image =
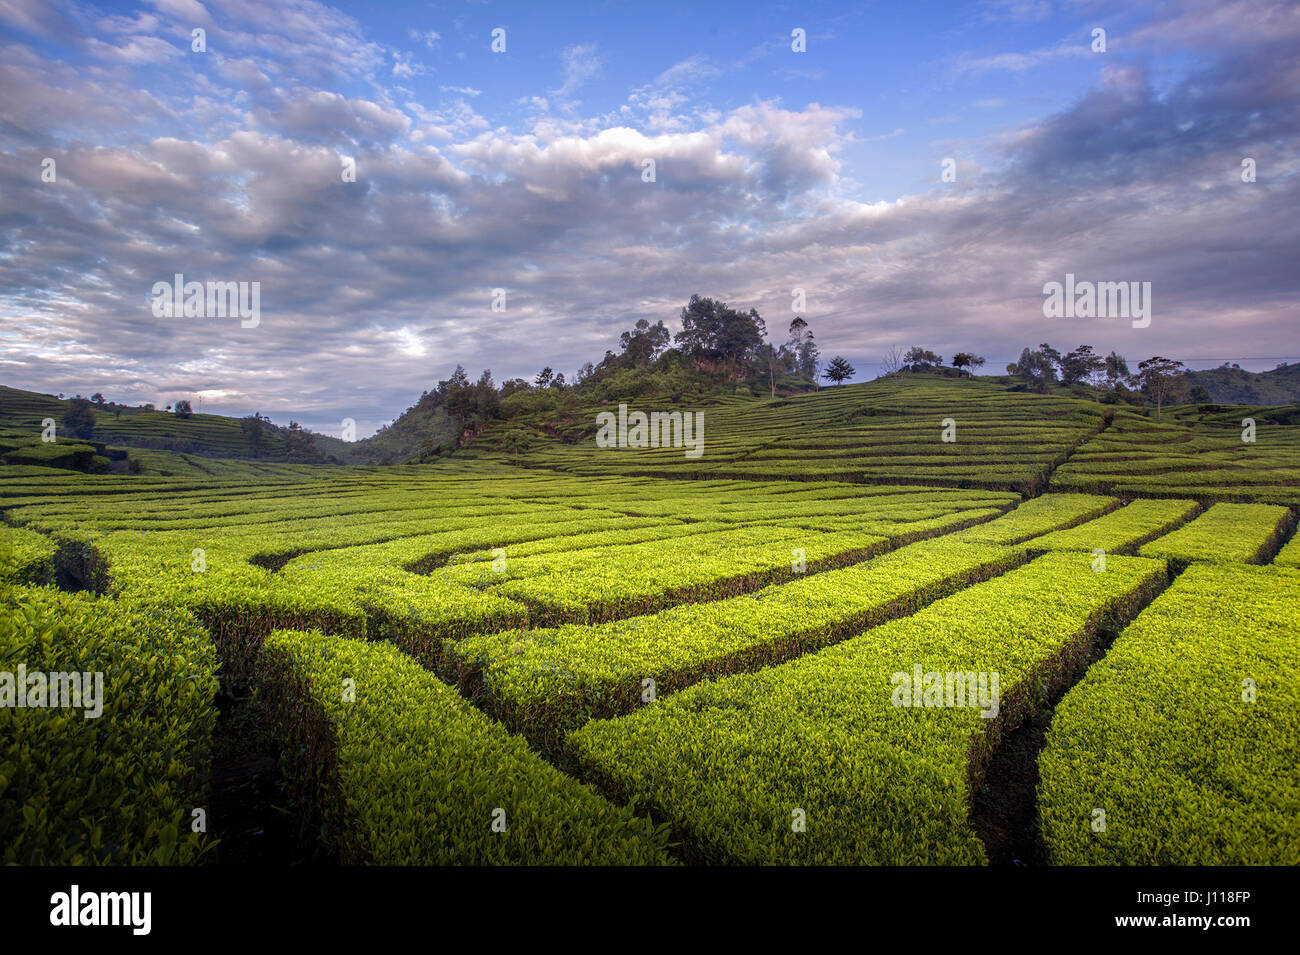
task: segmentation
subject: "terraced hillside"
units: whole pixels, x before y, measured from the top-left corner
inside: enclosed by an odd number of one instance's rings
[[[172,413],[142,408],[108,405],[101,407],[92,407],[93,429],[87,437],[101,443],[233,457],[252,457],[254,450],[238,419],[223,416],[197,413],[183,420]],[[43,420],[52,419],[61,427],[63,419],[70,406],[69,400],[0,386],[0,427],[40,434]],[[256,456],[273,459],[285,457],[285,444],[273,430],[266,430]]]
[[[931,486],[982,487],[1036,492],[1073,449],[1104,429],[1106,406],[1076,398],[1027,396],[974,380],[918,377],[836,388],[774,401],[724,399],[704,407],[704,456],[687,457],[683,448],[599,448],[592,437],[570,445],[537,430],[527,434],[528,421],[487,433],[459,456],[493,457],[579,474],[621,474],[679,478],[731,478],[743,480],[831,480],[855,483],[923,483]],[[674,410],[631,404],[628,411]],[[590,421],[598,411],[616,411],[611,405],[590,408]]]
[[[256,809],[230,793],[231,768],[274,756],[296,831],[314,832],[324,857],[348,862],[615,863],[1299,863],[1300,719],[1295,487],[1284,452],[1300,427],[1259,420],[1256,445],[1227,467],[1226,424],[1176,414],[1162,423],[1077,398],[1018,394],[978,381],[917,378],[774,401],[724,400],[704,407],[704,453],[688,459],[681,448],[597,448],[593,436],[571,445],[539,430],[520,440],[488,431],[463,452],[430,465],[364,469],[209,461],[213,474],[83,475],[33,466],[0,468],[0,650],[8,668],[104,670],[104,711],[93,733],[51,708],[0,708],[0,839],[5,861],[204,862],[273,855],[236,821]],[[1208,465],[1204,482],[1104,487],[1084,481],[1099,454],[1143,463],[1164,440]],[[211,809],[208,833],[190,827],[194,808]],[[139,766],[158,782],[142,794]]]

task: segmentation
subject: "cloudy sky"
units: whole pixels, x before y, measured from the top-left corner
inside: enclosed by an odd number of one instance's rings
[[[1230,359],[1257,370],[1300,358],[1300,4],[1262,0],[1191,0],[1149,4],[1039,0],[974,3],[502,3],[0,0],[0,383],[47,392],[94,393],[131,403],[201,397],[204,412],[266,414],[334,433],[349,416],[368,434],[461,364],[501,379],[596,361],[638,317],[670,322],[694,291],[760,311],[781,339],[797,287],[825,358],[842,353],[869,379],[889,346],[977,351],[997,370],[1028,344],[1114,348],[1133,360],[1163,353],[1202,367]],[[1152,282],[1152,323],[1043,316],[1043,285],[1069,273],[1081,280]],[[180,272],[187,281],[260,282],[260,320],[154,316],[152,287]],[[505,312],[492,311],[493,289],[505,289]],[[1255,182],[1243,182],[1243,159],[1254,159]],[[344,182],[344,159],[355,161],[356,182]]]

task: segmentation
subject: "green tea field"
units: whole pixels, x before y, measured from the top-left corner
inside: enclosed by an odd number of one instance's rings
[[[204,458],[170,473],[81,473],[23,461],[0,467],[0,670],[103,672],[100,719],[48,708],[0,707],[0,852],[5,863],[222,863],[246,861],[517,864],[1298,865],[1300,845],[1300,425],[1277,423],[1277,409],[1181,407],[1162,417],[1069,396],[1018,393],[984,380],[912,377],[774,399],[722,398],[702,404],[703,453],[563,441],[523,420],[429,464],[349,468]]]

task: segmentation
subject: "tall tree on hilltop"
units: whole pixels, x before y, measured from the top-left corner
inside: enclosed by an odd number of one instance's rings
[[[792,356],[785,346],[777,347],[769,343],[764,343],[759,350],[758,356],[769,378],[770,392],[771,397],[775,399],[775,379],[778,373],[783,373],[792,363]]]
[[[1041,346],[1039,350],[1023,349],[1019,361],[1007,365],[1008,374],[1019,377],[1036,391],[1045,394],[1056,380],[1056,368],[1049,354],[1042,350],[1045,346]]]
[[[257,411],[253,415],[242,418],[240,422],[241,430],[249,443],[255,459],[259,456],[265,437],[265,419]]]
[[[765,333],[765,324],[755,309],[745,313],[728,307],[725,303],[694,294],[681,312],[682,329],[674,339],[679,348],[699,368],[740,378],[750,365],[754,364]]]
[[[843,356],[835,356],[827,367],[824,377],[838,385],[854,375],[855,369]]]
[[[1104,358],[1104,375],[1107,382],[1112,388],[1130,378],[1130,372],[1124,357],[1113,350]]]
[[[1062,382],[1067,385],[1083,381],[1089,382],[1102,371],[1105,362],[1100,356],[1095,355],[1093,348],[1087,345],[1080,345],[1060,359],[1060,363]]]
[[[448,415],[457,423],[459,431],[463,432],[474,405],[474,391],[463,366],[459,364],[449,379],[439,382],[437,390],[442,397],[443,406]]]
[[[796,371],[817,387],[819,353],[812,330],[803,318],[798,316],[790,323],[788,347],[793,357]]]
[[[91,402],[80,395],[70,400],[68,408],[62,418],[63,425],[74,437],[87,438],[92,436],[95,426],[95,417]]]
[[[1144,394],[1156,401],[1157,421],[1160,421],[1162,405],[1181,397],[1186,389],[1187,382],[1184,363],[1159,356],[1155,356],[1139,363],[1136,379]]]
[[[639,319],[632,330],[623,332],[620,337],[620,344],[622,348],[622,356],[633,368],[648,365],[661,355],[671,342],[672,338],[671,333],[661,320],[652,325],[645,319]]]

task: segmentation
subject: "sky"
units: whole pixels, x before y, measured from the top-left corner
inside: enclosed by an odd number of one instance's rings
[[[462,363],[474,378],[487,367],[497,381],[596,362],[638,318],[679,327],[678,312],[694,292],[760,312],[778,343],[796,312],[809,322],[825,359],[842,354],[869,380],[891,347],[980,353],[997,373],[1027,345],[1092,346],[1137,360],[1160,353],[1202,368],[1230,361],[1261,371],[1300,357],[1300,3],[1253,0],[768,3],[319,3],[312,0],[154,0],[123,3],[0,0],[0,383],[50,393],[100,393],[127,404],[191,399],[197,411],[265,415],[335,434],[350,417],[362,436],[389,422]],[[1151,320],[1044,316],[1044,283],[1076,281],[1151,283]],[[258,283],[257,318],[157,313],[155,285],[183,281]]]

